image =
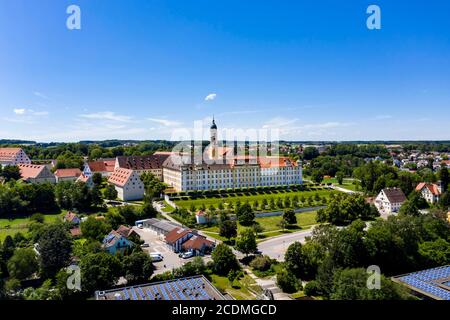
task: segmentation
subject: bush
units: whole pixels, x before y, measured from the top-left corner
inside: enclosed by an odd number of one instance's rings
[[[307,283],[304,288],[304,291],[307,296],[315,296],[320,295],[320,287],[319,283],[315,280],[312,280]]]
[[[277,274],[277,283],[283,292],[289,293],[293,293],[297,291],[301,288],[301,285],[296,277],[285,269],[281,269]]]
[[[270,269],[271,265],[271,259],[267,256],[258,256],[252,260],[250,264],[251,267],[256,270],[261,271],[266,271]]]

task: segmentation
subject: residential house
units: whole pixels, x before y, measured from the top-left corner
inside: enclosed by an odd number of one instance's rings
[[[165,235],[165,240],[167,244],[174,252],[178,252],[181,251],[183,243],[193,236],[192,230],[188,229],[185,229],[177,227]]]
[[[108,177],[108,182],[114,186],[118,194],[118,198],[124,201],[135,200],[141,200],[144,195],[144,185],[140,178],[138,173],[134,170],[122,168],[116,168],[114,172]]]
[[[86,184],[89,188],[93,188],[94,187],[94,183],[91,175],[88,176],[83,173],[77,178],[76,182],[81,182]]]
[[[130,169],[136,172],[140,175],[145,172],[151,173],[157,178],[162,181],[163,179],[163,162],[171,155],[167,153],[157,153],[157,154],[142,156],[120,156],[116,158],[115,168],[121,168]]]
[[[18,164],[20,171],[21,176],[23,181],[31,183],[55,183],[56,181],[55,177],[52,173],[47,166],[43,165],[25,164]]]
[[[113,230],[103,239],[103,248],[108,252],[111,254],[115,255],[117,253],[123,254],[125,251],[131,249],[134,244],[129,240],[125,237],[119,233],[117,231]]]
[[[114,172],[116,160],[114,159],[105,159],[101,160],[88,162],[86,162],[83,170],[83,174],[88,177],[93,175],[95,173],[99,173],[104,177],[108,177]]]
[[[74,213],[70,211],[68,211],[65,215],[63,219],[64,222],[68,222],[74,225],[80,225],[81,221],[81,219]]]
[[[3,166],[10,165],[27,164],[31,164],[31,160],[30,159],[23,150],[22,148],[0,148],[0,165]]]
[[[415,190],[419,192],[420,192],[421,196],[429,203],[433,204],[438,202],[441,195],[442,191],[440,183],[439,184],[429,183],[422,182],[417,185]]]
[[[129,238],[134,235],[134,236],[138,236],[136,237],[140,238],[139,234],[133,230],[133,229],[129,227],[124,225],[120,225],[116,231],[118,233],[127,238]]]
[[[200,210],[198,211],[197,211],[195,215],[197,224],[203,225],[201,224],[206,224],[208,223],[208,219],[207,215],[204,211]]]
[[[67,169],[57,169],[55,173],[56,181],[57,183],[65,181],[71,181],[75,182],[82,173],[80,169],[76,168],[69,168]]]
[[[203,236],[199,235],[194,235],[191,237],[186,241],[182,244],[182,250],[185,251],[191,251],[196,255],[203,255],[211,252],[215,246],[215,243],[207,239]]]
[[[151,219],[139,220],[141,221],[136,221],[136,225],[142,224],[142,227],[154,231],[156,234],[164,236],[173,230],[179,227],[178,226],[178,225],[170,221],[166,220],[162,220],[154,218],[149,218]]]
[[[392,214],[398,212],[402,204],[407,200],[405,195],[400,188],[386,188],[382,190],[377,196],[375,200],[375,205],[380,213],[381,214]]]

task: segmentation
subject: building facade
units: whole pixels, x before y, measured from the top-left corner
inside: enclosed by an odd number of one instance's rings
[[[428,203],[433,204],[438,202],[440,198],[442,190],[440,184],[434,184],[426,183],[422,182],[424,183],[419,183],[416,188],[416,191],[420,192],[421,195]]]
[[[56,183],[56,179],[52,172],[48,168],[48,167],[44,165],[22,164],[18,164],[20,171],[21,177],[23,181],[31,183]]]
[[[217,145],[217,127],[214,120],[210,130],[211,138],[210,145],[207,153],[210,159],[197,162],[192,158],[184,156],[173,154],[164,161],[163,168],[163,181],[178,192],[209,190],[251,188],[266,186],[271,186],[294,185],[302,184],[302,172],[301,163],[293,160],[287,157],[266,156],[262,157],[247,155],[222,158],[223,154],[230,153]]]
[[[138,173],[130,169],[118,168],[108,177],[108,182],[114,186],[118,194],[118,198],[124,201],[137,200],[143,199],[144,195],[144,185],[140,178]]]
[[[403,192],[400,188],[386,188],[381,190],[375,199],[374,204],[380,213],[381,214],[390,214],[397,213],[402,205],[407,199]]]
[[[152,155],[140,156],[120,156],[116,158],[115,165],[115,169],[120,168],[130,169],[136,172],[140,175],[146,172],[152,173],[155,177],[162,181],[163,179],[163,163],[170,155],[166,153],[156,153]]]
[[[0,165],[3,166],[11,165],[26,164],[31,164],[31,160],[30,159],[23,150],[22,148],[0,148]]]

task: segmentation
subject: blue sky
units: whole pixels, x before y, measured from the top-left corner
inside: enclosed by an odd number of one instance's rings
[[[89,139],[171,139],[175,129],[190,129],[198,119],[208,123],[214,113],[219,128],[236,129],[280,129],[282,139],[305,140],[450,139],[450,1],[343,1],[283,1],[193,0],[189,1],[131,0],[0,0],[0,138],[17,138],[44,141],[75,141]],[[382,13],[382,30],[368,30],[366,26],[366,9],[370,3],[379,5]],[[81,7],[81,30],[67,30],[66,25],[66,9],[72,3]]]

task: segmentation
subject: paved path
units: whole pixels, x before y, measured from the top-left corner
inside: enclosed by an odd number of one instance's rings
[[[292,300],[292,299],[289,295],[285,293],[277,286],[276,281],[276,277],[274,276],[270,278],[263,279],[259,278],[255,275],[253,273],[250,269],[246,268],[245,269],[246,273],[263,289],[267,289],[271,291],[274,297],[274,300]]]
[[[293,243],[298,241],[304,243],[306,237],[312,236],[312,228],[307,230],[297,232],[275,237],[269,239],[258,243],[258,248],[263,254],[267,255],[272,258],[280,261],[284,261],[284,255],[289,245]]]

